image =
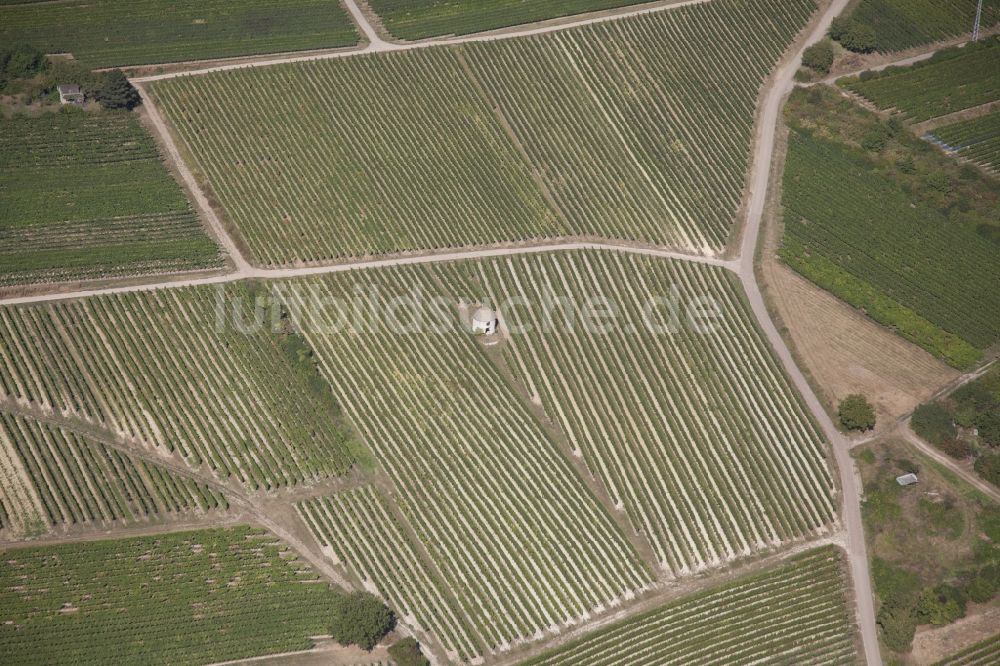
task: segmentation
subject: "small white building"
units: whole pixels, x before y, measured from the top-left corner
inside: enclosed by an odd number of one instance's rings
[[[907,473],[896,478],[896,482],[901,486],[909,486],[917,483],[918,479],[917,475],[913,473]]]
[[[76,84],[61,84],[56,87],[59,94],[61,104],[72,104],[80,106],[84,104],[85,97],[81,90],[80,86]]]
[[[493,335],[497,332],[499,321],[497,313],[492,309],[485,307],[481,307],[474,312],[472,319],[472,327],[473,333],[480,333],[486,335]]]

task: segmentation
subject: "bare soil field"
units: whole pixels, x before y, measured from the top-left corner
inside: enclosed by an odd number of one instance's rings
[[[828,405],[834,406],[851,393],[865,394],[876,408],[879,424],[885,425],[910,411],[933,394],[937,387],[954,380],[960,373],[873,322],[836,298],[775,261],[769,259],[762,268],[772,303],[796,349]]]
[[[970,605],[967,617],[942,627],[926,626],[919,628],[913,642],[913,648],[910,655],[909,663],[921,666],[930,665],[956,652],[956,646],[970,646],[995,634],[1000,623],[1000,606],[986,604],[984,605]]]

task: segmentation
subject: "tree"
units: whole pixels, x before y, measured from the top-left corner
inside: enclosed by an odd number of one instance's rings
[[[411,637],[407,637],[396,642],[388,649],[388,655],[396,666],[429,666],[430,662],[421,652],[420,645],[417,640]]]
[[[955,437],[956,431],[952,416],[946,407],[940,403],[933,402],[920,405],[914,412],[911,421],[914,431],[921,437],[932,444],[940,446],[946,437]]]
[[[875,410],[865,397],[859,394],[848,395],[839,405],[839,416],[841,424],[848,430],[859,430],[864,431],[874,428],[876,421]]]
[[[95,88],[90,94],[106,109],[124,109],[131,110],[141,103],[141,98],[138,92],[132,85],[121,70],[112,70],[104,74],[97,83]]]
[[[945,437],[939,447],[945,453],[954,459],[964,459],[969,457],[972,453],[972,447],[964,440],[954,437]]]
[[[47,61],[44,52],[27,44],[21,43],[0,49],[0,72],[5,79],[26,78],[32,76],[45,68]]]
[[[847,30],[842,35],[839,41],[844,48],[857,53],[868,53],[874,51],[876,46],[876,34],[874,29],[870,26],[857,22],[853,22]]]
[[[832,45],[829,40],[824,40],[813,45],[806,49],[803,55],[803,65],[820,73],[825,74],[829,73],[834,60],[834,53]]]
[[[395,614],[375,596],[365,591],[342,596],[337,602],[335,613],[331,627],[331,635],[335,641],[343,645],[355,645],[370,651],[395,625]]]

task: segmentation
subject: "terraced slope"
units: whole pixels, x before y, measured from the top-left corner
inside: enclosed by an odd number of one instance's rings
[[[757,96],[767,74],[816,7],[813,0],[717,1],[528,38],[224,72],[156,82],[150,87],[259,263],[276,265],[415,250],[429,250],[574,235],[636,240],[707,254],[720,253],[728,239],[743,192]]]
[[[26,666],[62,664],[87,665],[194,665],[311,648],[311,636],[322,635],[335,606],[335,592],[267,533],[242,526],[234,529],[175,533],[147,537],[6,550],[0,563],[0,606],[4,622],[0,624],[0,649],[4,662]]]
[[[339,475],[353,462],[346,432],[339,419],[339,410],[308,359],[288,334],[272,332],[269,325],[253,326],[253,294],[245,283],[217,288],[192,288],[104,296],[83,300],[0,309],[0,398],[19,401],[95,424],[139,445],[176,451],[194,466],[205,464],[222,479],[231,477],[253,488],[270,488]]]
[[[27,42],[49,53],[71,52],[76,59],[93,68],[183,61],[310,49],[352,46],[358,43],[358,36],[346,9],[336,0],[242,0],[238,3],[221,0],[71,0],[63,2],[0,3],[0,16],[0,41],[7,43]]]
[[[524,662],[524,666],[562,666],[665,665],[743,664],[852,665],[860,663],[853,641],[842,558],[839,551],[831,546],[810,551],[764,574],[742,579],[672,603],[612,625],[541,656]]]
[[[0,412],[0,447],[4,450],[3,457],[23,471],[13,483],[0,485],[0,497],[15,492],[25,480],[30,480],[29,497],[36,497],[40,504],[29,507],[25,515],[19,517],[22,527],[43,510],[48,523],[53,526],[87,523],[99,525],[130,523],[169,515],[200,513],[229,508],[223,495],[200,483],[174,474],[157,465],[142,460],[72,431]]]
[[[76,280],[201,269],[221,266],[218,248],[205,232],[179,185],[173,180],[162,163],[154,141],[133,114],[93,114],[80,112],[0,119],[0,253],[0,286],[24,283]]]
[[[369,487],[300,503],[296,508],[332,561],[341,563],[364,583],[366,588],[380,595],[386,603],[411,624],[433,633],[448,652],[451,658],[466,662],[484,653],[482,634],[479,629],[470,626],[454,597],[454,591],[445,588],[434,571],[419,555],[418,546],[410,541],[380,492]]]
[[[978,164],[987,166],[996,171],[1000,171],[1000,110],[989,114],[934,129],[930,136],[935,140],[945,145],[949,151]]]
[[[499,651],[587,618],[592,611],[616,605],[649,585],[652,576],[609,515],[485,356],[470,333],[456,332],[457,312],[410,292],[417,285],[425,296],[437,293],[423,268],[398,267],[285,283],[280,290],[315,353],[332,389],[397,489],[399,505],[441,574],[443,584],[461,599],[470,622],[485,632],[489,650]],[[344,306],[364,317],[343,323]]]
[[[755,325],[735,278],[723,269],[625,254],[588,252],[524,256],[440,267],[440,279],[450,291],[472,300],[499,303],[505,325],[515,332],[503,350],[507,367],[560,432],[573,455],[581,457],[618,507],[626,512],[633,527],[650,541],[659,565],[669,575],[685,575],[827,529],[835,517],[834,493],[822,440]],[[703,311],[705,319],[690,319]]]

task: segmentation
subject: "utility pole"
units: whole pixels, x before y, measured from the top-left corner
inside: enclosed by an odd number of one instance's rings
[[[974,42],[978,41],[979,35],[981,15],[983,3],[983,0],[978,0],[977,8],[974,25],[972,37],[972,41]]]

